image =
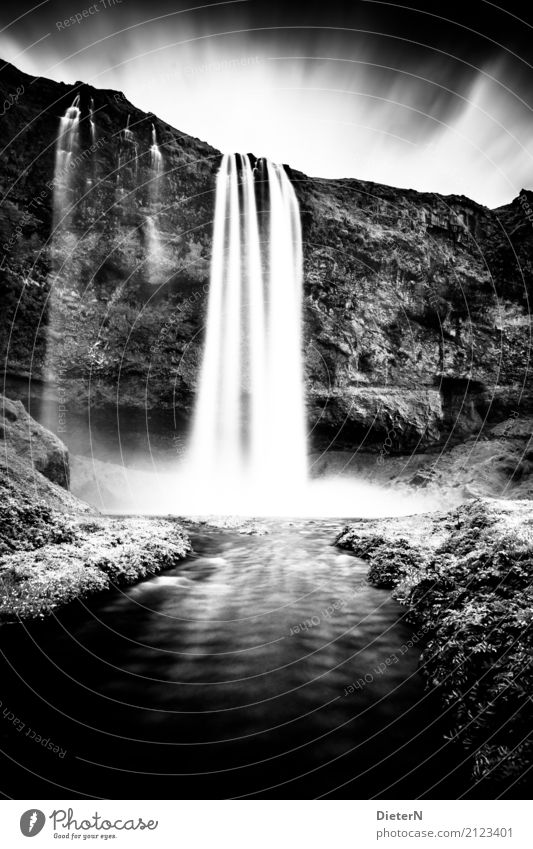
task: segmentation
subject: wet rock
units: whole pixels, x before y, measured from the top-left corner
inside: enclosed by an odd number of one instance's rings
[[[0,240],[8,248],[0,270],[6,307],[0,319],[0,352],[10,374],[30,374],[44,379],[48,367],[61,370],[63,395],[72,409],[117,402],[121,406],[176,409],[190,416],[198,379],[208,284],[215,181],[220,152],[136,108],[120,93],[33,79],[7,64],[0,73],[0,97],[24,84],[25,97],[4,115],[6,137],[18,140],[3,153],[2,174],[10,193],[0,213]],[[290,174],[300,203],[304,243],[304,326],[308,416],[316,449],[354,447],[378,450],[396,420],[393,452],[420,451],[450,438],[458,440],[506,417],[520,404],[520,413],[533,412],[533,395],[527,378],[533,251],[532,229],[524,210],[533,203],[533,193],[525,191],[509,205],[492,211],[462,196],[443,197],[351,179],[313,179],[291,168]],[[50,253],[43,249],[51,232],[53,155],[59,117],[79,92],[84,131],[90,98],[94,98],[98,137],[104,141],[96,155],[102,179],[77,210],[73,225],[74,235],[84,233],[68,273],[50,303]],[[145,219],[148,199],[141,189],[114,216],[99,220],[99,209],[115,209],[115,173],[121,135],[129,114],[141,153],[150,147],[152,121],[156,126],[167,174],[162,182],[160,226],[167,253],[160,288],[152,287],[146,273]],[[52,363],[45,358],[47,332],[54,342]],[[86,179],[85,164],[79,167],[79,180]],[[140,183],[148,178],[139,162]],[[43,307],[49,321],[39,323]],[[29,210],[28,198],[40,199]]]
[[[26,461],[50,480],[66,489],[69,489],[69,471],[68,450],[60,439],[29,416],[22,403],[0,396],[0,439],[3,444],[2,449],[15,454]]]

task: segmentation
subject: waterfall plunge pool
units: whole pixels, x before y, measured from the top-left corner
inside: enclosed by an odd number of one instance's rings
[[[330,544],[342,524],[338,521],[265,521],[265,535],[252,537],[235,530],[189,524],[194,553],[179,566],[130,588],[86,602],[78,600],[62,614],[45,622],[9,627],[1,636],[3,689],[10,708],[26,726],[17,735],[4,723],[1,728],[4,765],[27,798],[55,797],[62,789],[69,797],[150,798],[312,798],[455,798],[469,786],[458,752],[442,738],[445,727],[434,695],[424,691],[412,630],[405,621],[405,612],[386,592],[366,584],[366,564]],[[60,758],[25,735],[29,727],[67,753]]]

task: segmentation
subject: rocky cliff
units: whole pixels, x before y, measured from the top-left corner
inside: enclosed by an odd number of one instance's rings
[[[3,101],[0,226],[1,284],[2,290],[1,351],[7,372],[44,380],[52,370],[70,407],[118,398],[124,405],[176,408],[188,416],[193,401],[202,346],[218,151],[134,107],[121,93],[94,89],[80,82],[73,86],[30,77],[7,65],[0,73],[0,97]],[[309,422],[315,446],[378,448],[388,436],[392,451],[417,450],[482,430],[485,420],[498,421],[513,412],[531,412],[533,401],[528,372],[533,254],[533,193],[524,191],[509,205],[492,211],[464,197],[423,194],[355,180],[313,179],[288,168],[300,203],[304,238],[306,375]],[[65,232],[50,238],[54,227],[52,203],[55,143],[60,117],[79,93],[81,146],[74,161],[72,197],[77,202]],[[152,123],[164,158],[160,197],[154,203],[149,171]],[[154,221],[159,231],[160,254],[155,275],[148,262]],[[95,132],[92,136],[89,111],[92,106]],[[123,134],[128,121],[132,136]]]

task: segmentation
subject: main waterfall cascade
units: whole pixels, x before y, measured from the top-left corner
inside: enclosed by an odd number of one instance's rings
[[[199,485],[206,488],[206,500],[217,492],[233,510],[245,505],[272,512],[282,492],[299,492],[305,485],[307,470],[301,334],[302,267],[301,231],[298,202],[284,167],[260,159],[254,169],[248,155],[224,155],[217,178],[213,247],[204,354],[192,434],[191,466]]]
[[[160,475],[151,513],[168,509],[169,502],[178,515],[306,516],[399,515],[428,510],[428,502],[415,495],[398,497],[395,492],[354,478],[335,476],[312,479],[308,473],[302,346],[302,240],[298,201],[285,168],[262,158],[253,164],[248,155],[224,155],[217,177],[212,256],[204,350],[187,461],[166,481]]]

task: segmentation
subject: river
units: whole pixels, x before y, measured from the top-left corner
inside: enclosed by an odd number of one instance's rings
[[[265,535],[247,535],[231,529],[189,523],[194,553],[177,567],[128,589],[113,591],[89,602],[76,601],[61,616],[29,626],[2,628],[3,703],[24,727],[5,719],[0,728],[14,790],[19,784],[25,798],[101,797],[106,798],[317,798],[454,798],[467,783],[462,767],[456,768],[457,753],[442,741],[443,728],[435,698],[424,691],[412,629],[405,621],[405,611],[385,592],[366,583],[367,564],[331,545],[343,521],[268,521]]]

